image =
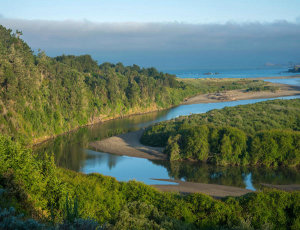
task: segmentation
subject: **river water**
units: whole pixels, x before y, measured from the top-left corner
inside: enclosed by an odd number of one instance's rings
[[[239,105],[249,104],[269,100],[274,100],[272,99],[256,99],[226,102],[187,105],[183,105],[167,110],[110,121],[81,128],[73,132],[58,137],[39,146],[35,151],[42,152],[54,153],[57,165],[66,168],[85,173],[93,173],[95,172],[114,177],[120,181],[126,181],[134,179],[149,184],[165,184],[169,182],[158,181],[152,179],[177,179],[187,181],[206,183],[210,183],[235,186],[255,190],[260,188],[260,183],[279,184],[300,184],[300,175],[298,170],[282,168],[275,169],[240,167],[222,167],[205,164],[185,162],[156,161],[138,158],[116,155],[100,152],[96,152],[88,148],[88,143],[96,140],[100,140],[118,134],[133,131],[143,128],[160,121],[169,120],[180,116],[199,113],[204,113],[210,110]],[[273,79],[272,82],[285,83],[299,85],[299,79]],[[281,97],[281,99],[287,99],[300,98],[300,96],[292,96],[288,97]]]

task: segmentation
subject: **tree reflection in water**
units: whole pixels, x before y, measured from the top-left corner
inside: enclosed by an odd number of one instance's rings
[[[261,183],[274,184],[300,184],[300,175],[298,169],[288,168],[277,168],[277,169],[257,167],[236,167],[232,166],[228,167],[212,165],[201,163],[182,161],[169,162],[167,161],[152,161],[154,164],[161,165],[166,168],[170,177],[174,179],[183,180],[193,182],[216,184],[241,187],[250,189],[253,188],[257,189],[261,188]]]

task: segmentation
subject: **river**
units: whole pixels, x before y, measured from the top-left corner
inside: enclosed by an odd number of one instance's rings
[[[240,167],[222,167],[204,164],[184,162],[178,162],[156,161],[138,158],[123,156],[119,156],[107,153],[91,151],[88,147],[88,143],[96,140],[100,140],[118,134],[137,130],[158,122],[175,118],[179,116],[206,112],[213,109],[221,109],[221,108],[247,104],[274,99],[270,99],[256,99],[226,102],[186,105],[182,105],[168,110],[156,112],[119,119],[93,125],[94,126],[83,127],[73,132],[58,137],[39,146],[36,151],[41,152],[54,153],[56,162],[58,166],[85,173],[91,173],[95,172],[114,177],[120,181],[126,181],[134,179],[149,184],[165,184],[169,182],[158,181],[152,179],[177,179],[187,181],[206,183],[210,183],[235,186],[255,190],[260,189],[260,183],[275,184],[300,184],[300,172],[294,169],[281,168],[275,169]],[[281,99],[287,99],[300,98],[300,96],[292,96],[288,97],[281,97]],[[278,82],[280,78],[273,81]],[[299,80],[294,83],[298,84]]]

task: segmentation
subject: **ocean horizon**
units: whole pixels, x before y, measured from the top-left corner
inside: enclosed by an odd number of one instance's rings
[[[269,77],[290,76],[299,75],[299,73],[292,73],[287,70],[291,67],[286,66],[266,67],[248,68],[216,68],[210,67],[212,68],[204,68],[185,70],[167,70],[162,72],[173,74],[180,78],[248,78],[265,77]]]

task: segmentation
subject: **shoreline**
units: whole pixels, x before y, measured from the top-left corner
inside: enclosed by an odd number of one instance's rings
[[[95,125],[114,120],[122,119],[123,118],[127,118],[135,116],[144,115],[150,113],[162,111],[170,109],[175,107],[181,105],[181,104],[177,105],[173,105],[167,108],[161,109],[149,110],[149,111],[134,113],[130,113],[126,115],[117,116],[113,117],[109,117],[101,120],[98,119],[97,121],[93,122],[83,125],[79,126],[62,133],[56,135],[46,136],[44,138],[40,138],[34,139],[32,144],[29,146],[34,147],[35,147],[40,145],[46,142],[56,138],[63,135],[74,132],[81,128]]]
[[[277,76],[269,77],[250,77],[247,79],[257,80],[261,80],[276,79],[287,79],[300,78],[300,73],[296,75]]]
[[[221,80],[224,79],[230,80],[235,79],[243,79],[256,80],[260,80],[277,79],[287,79],[300,78],[300,72],[299,74],[293,75],[277,76],[261,77],[255,77],[239,78],[240,77],[235,78],[223,77],[225,78],[211,77],[205,77],[191,78],[193,77],[189,78],[178,78],[181,79],[204,79],[202,80],[212,79],[216,80],[217,79]]]
[[[197,104],[208,103],[212,103],[223,102],[234,101],[254,99],[275,98],[277,97],[292,96],[300,95],[300,86],[296,86],[284,84],[274,83],[270,83],[269,86],[278,86],[280,89],[273,92],[271,91],[250,91],[248,92],[244,90],[233,90],[216,93],[201,94],[187,99],[181,104],[183,105]]]
[[[88,147],[96,151],[104,152],[116,155],[133,157],[146,159],[151,160],[167,160],[167,155],[163,153],[163,148],[157,147],[146,146],[140,143],[139,140],[144,130],[140,128],[140,130],[119,135],[108,138],[102,140],[89,143]],[[222,198],[228,196],[240,196],[254,191],[238,187],[232,186],[213,184],[209,184],[193,182],[188,182],[179,180],[165,179],[159,179],[153,178],[153,180],[163,181],[177,183],[175,184],[155,184],[151,186],[163,192],[178,192],[183,194],[196,193],[203,193],[212,196],[216,198]],[[261,183],[262,186],[271,189],[275,189],[287,191],[300,191],[300,184],[280,185],[267,184]]]
[[[140,130],[110,137],[102,140],[96,141],[89,143],[89,147],[97,151],[99,150],[103,152],[119,155],[126,156],[149,159],[150,160],[166,160],[167,156],[163,152],[163,148],[153,147],[144,145],[140,143],[140,138],[145,130],[141,129]],[[295,86],[283,84],[273,83],[268,84],[274,86],[278,86],[281,88],[274,92],[269,91],[249,92],[245,92],[245,90],[233,90],[219,93],[207,94],[201,94],[190,98],[185,100],[181,105],[197,104],[208,103],[214,103],[230,101],[246,100],[250,99],[273,98],[287,96],[291,96],[300,95],[300,86]]]
[[[204,96],[208,94],[199,94],[186,99],[181,103],[178,105],[173,105],[169,107],[163,109],[163,108],[149,110],[147,111],[135,113],[128,113],[130,114],[116,116],[108,117],[104,119],[100,120],[100,118],[95,119],[95,121],[84,125],[79,126],[62,133],[55,135],[51,135],[38,138],[34,139],[33,140],[30,146],[35,147],[40,145],[48,141],[56,138],[62,135],[63,135],[74,132],[80,128],[86,127],[102,123],[113,120],[125,118],[133,116],[141,115],[149,113],[161,111],[173,108],[180,105],[192,104],[207,103],[211,103],[229,101],[233,101],[232,99],[230,100],[209,100]],[[285,79],[300,78],[300,75],[294,75],[290,76],[284,76],[268,77],[250,78],[248,79],[256,80],[279,79]],[[251,98],[239,99],[242,100],[251,99],[268,98],[286,96],[300,95],[300,87],[298,87],[297,92],[292,93],[285,95],[283,94],[278,96],[274,95],[266,97],[262,97],[256,96],[255,98]],[[297,89],[297,86],[286,85],[287,84],[269,83],[271,84],[284,87],[296,87]],[[222,79],[232,79],[230,78],[219,78]]]
[[[238,187],[230,186],[215,184],[209,184],[192,182],[188,182],[179,180],[165,179],[154,179],[154,180],[177,183],[178,184],[154,185],[150,185],[153,187],[163,192],[178,192],[183,194],[198,193],[203,193],[218,199],[219,198],[223,198],[228,196],[232,196],[236,197],[244,195],[248,193],[254,192],[256,192],[251,190],[243,188]]]
[[[140,128],[140,130],[119,135],[108,138],[102,140],[89,143],[88,147],[94,150],[113,154],[123,156],[127,156],[147,159],[152,160],[167,160],[167,155],[163,153],[163,148],[157,147],[146,146],[140,143],[140,138],[144,130]]]
[[[271,184],[261,183],[262,186],[265,187],[269,188],[282,190],[285,191],[300,191],[300,184],[296,184],[284,185],[275,185]]]

